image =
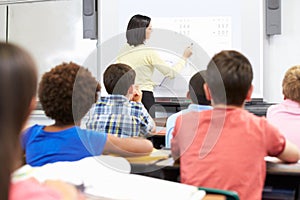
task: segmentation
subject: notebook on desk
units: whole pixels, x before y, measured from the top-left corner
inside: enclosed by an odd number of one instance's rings
[[[130,157],[126,157],[126,160],[130,162],[132,164],[154,164],[159,161],[167,159],[171,156],[171,154],[170,150],[161,150],[153,149],[152,153],[150,155],[146,156]]]

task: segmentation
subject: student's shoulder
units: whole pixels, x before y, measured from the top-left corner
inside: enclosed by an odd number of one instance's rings
[[[267,112],[268,113],[277,112],[275,111],[282,110],[284,107],[282,103],[281,103],[277,104],[275,104],[268,107]]]
[[[200,116],[202,117],[211,116],[212,110],[213,109],[208,109],[210,110],[200,110],[202,111],[196,110],[191,110],[187,112],[184,112],[180,115],[185,116]]]
[[[104,142],[107,138],[107,133],[106,133],[102,131],[97,131],[88,129],[84,129],[78,128],[77,132],[80,139],[85,140],[92,141],[96,142],[94,141],[103,141],[104,138]]]
[[[208,118],[209,119],[210,119],[212,114],[212,110],[206,110],[202,111],[194,111],[184,112],[177,116],[176,119],[176,120],[180,121],[184,123],[185,122],[190,122],[188,123],[198,121],[200,120],[203,121]]]
[[[89,129],[85,129],[78,127],[76,127],[76,131],[80,134],[87,135],[91,134],[89,135],[97,135],[101,134],[99,135],[103,135],[106,134],[102,131],[98,131]]]
[[[239,116],[239,118],[242,118],[248,122],[249,127],[253,127],[254,128],[256,127],[257,130],[262,130],[264,131],[270,127],[272,127],[271,123],[269,122],[268,121],[265,116],[258,116],[246,110],[243,111],[243,116]]]
[[[24,129],[23,133],[26,134],[27,133],[34,132],[42,130],[45,126],[46,125],[42,125],[37,124],[30,126],[25,129]]]
[[[45,126],[44,125],[40,125],[36,124],[27,128],[23,131],[22,132],[21,136],[22,142],[23,147],[27,141],[32,139],[34,138],[41,133],[41,132]]]
[[[178,112],[171,115],[167,118],[167,124],[171,122],[175,121],[178,116],[182,115],[183,112],[181,111]]]
[[[141,102],[129,101],[129,104],[132,108],[140,110],[143,110],[144,106]]]

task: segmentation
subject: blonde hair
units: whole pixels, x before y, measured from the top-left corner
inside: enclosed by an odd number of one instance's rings
[[[300,103],[300,65],[296,65],[298,66],[294,66],[289,69],[288,70],[285,74],[282,84],[283,93],[286,98],[290,99],[299,103]]]

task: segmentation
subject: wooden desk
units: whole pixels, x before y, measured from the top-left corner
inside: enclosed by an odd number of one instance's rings
[[[300,161],[295,164],[291,164],[283,163],[276,159],[272,158],[271,160],[267,157],[267,166],[266,175],[265,186],[271,186],[274,188],[287,189],[291,189],[296,191],[295,195],[295,199],[300,200],[300,194],[299,196],[300,186]],[[179,164],[174,164],[173,158],[169,157],[167,158],[161,158],[154,161],[150,163],[131,163],[132,168],[131,173],[142,174],[148,176],[152,176],[163,179],[176,182],[180,182],[180,168]],[[170,150],[161,150],[166,154],[170,153]]]

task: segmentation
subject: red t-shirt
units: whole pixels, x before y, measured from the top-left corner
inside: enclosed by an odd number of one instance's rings
[[[265,118],[258,117],[242,109],[230,109],[216,108],[210,111],[194,112],[188,113],[178,117],[176,123],[173,134],[172,145],[172,154],[180,155],[180,166],[181,182],[192,185],[205,187],[209,187],[237,191],[241,200],[248,199],[261,199],[266,173],[266,164],[264,160],[264,156],[277,156],[284,150],[285,144],[285,138],[280,134],[278,130],[267,122]]]
[[[9,200],[26,200],[28,199],[33,200],[58,200],[62,199],[60,195],[56,192],[49,188],[41,184],[36,180],[34,178],[30,178],[25,180],[14,182],[12,183],[10,187]]]

